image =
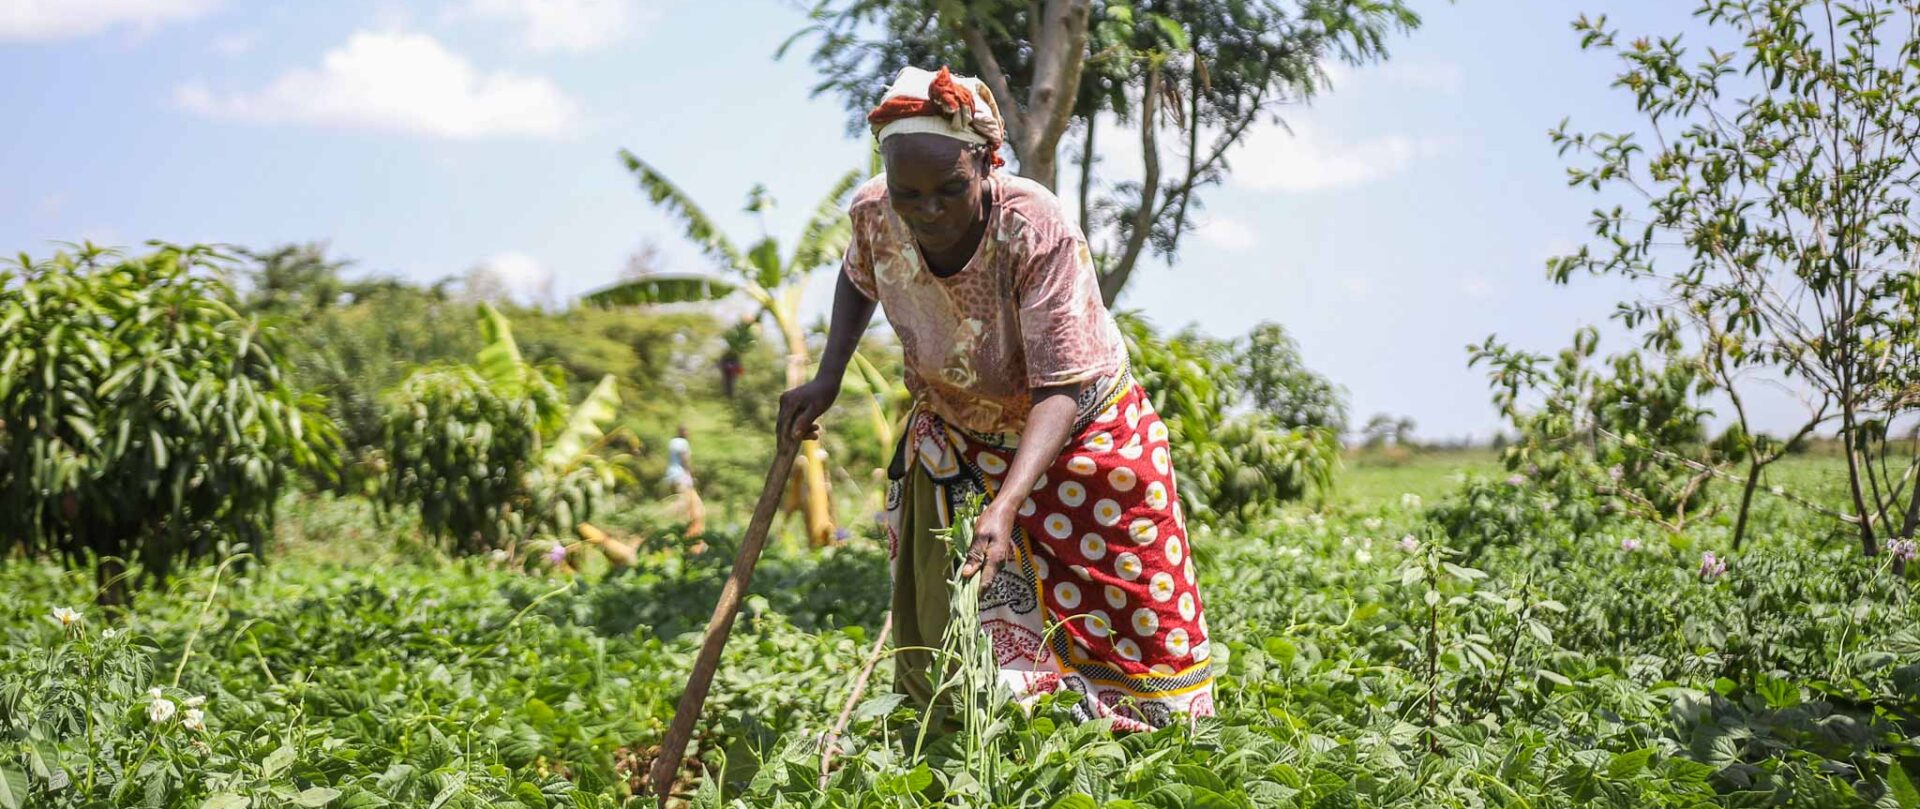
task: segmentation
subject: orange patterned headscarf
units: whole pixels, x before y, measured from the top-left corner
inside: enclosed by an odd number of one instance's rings
[[[937,73],[911,67],[902,70],[881,101],[868,115],[867,119],[877,140],[882,141],[894,135],[922,132],[941,135],[989,147],[995,167],[1005,164],[999,153],[1004,137],[1004,125],[991,93],[981,80],[968,77],[954,77],[944,65]]]

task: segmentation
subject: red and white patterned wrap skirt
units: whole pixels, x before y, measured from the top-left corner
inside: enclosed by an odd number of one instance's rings
[[[1109,717],[1117,730],[1144,730],[1168,724],[1175,717],[1213,715],[1209,635],[1178,497],[1167,429],[1142,388],[1125,376],[1112,393],[1085,409],[1073,438],[1018,510],[1014,557],[981,596],[981,624],[992,636],[1002,680],[1024,704],[1061,688],[1080,692],[1082,718]],[[907,463],[919,463],[938,488],[942,522],[948,524],[970,495],[995,496],[1017,448],[951,426],[923,406],[911,416],[903,448]],[[897,548],[901,507],[898,480],[889,495],[889,526]]]

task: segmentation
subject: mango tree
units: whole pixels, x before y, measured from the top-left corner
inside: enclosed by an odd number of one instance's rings
[[[800,320],[800,306],[810,272],[840,260],[850,238],[850,223],[843,211],[845,199],[863,176],[859,170],[843,175],[817,205],[793,252],[783,260],[777,240],[765,234],[748,249],[742,252],[689,196],[649,164],[623,149],[621,158],[653,202],[683,222],[688,238],[719,264],[728,277],[691,273],[654,273],[625,281],[588,294],[585,299],[594,305],[621,306],[716,300],[740,293],[759,305],[759,316],[771,319],[784,341],[787,355],[786,377],[789,388],[805,382],[812,363],[805,330]],[[801,501],[809,543],[817,547],[830,543],[835,529],[827,489],[827,458],[817,440],[804,443],[796,465],[800,472]],[[772,204],[762,188],[755,188],[747,209],[760,215]],[[891,425],[885,423],[882,438],[891,436]],[[864,373],[860,382],[881,381],[876,374],[871,381]]]
[[[70,563],[95,565],[102,605],[127,604],[130,563],[137,563],[141,579],[160,580],[183,559],[260,550],[271,533],[275,505],[292,469],[330,470],[337,463],[338,437],[318,398],[297,393],[286,380],[286,362],[269,333],[235,311],[232,292],[217,278],[231,259],[211,248],[163,246],[151,254],[129,258],[91,245],[38,262],[23,255],[13,267],[0,268],[0,554],[60,555]]]

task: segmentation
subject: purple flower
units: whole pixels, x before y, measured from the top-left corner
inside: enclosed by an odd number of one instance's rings
[[[1620,550],[1627,552],[1634,552],[1640,549],[1642,543],[1636,538],[1629,537],[1623,538],[1620,542]]]
[[[1525,476],[1516,473],[1510,476],[1506,481],[1508,485],[1518,487],[1523,485],[1527,482]]]
[[[1717,557],[1712,551],[1703,553],[1699,574],[1703,579],[1712,580],[1724,574],[1727,569],[1726,561]]]
[[[1888,544],[1888,551],[1894,557],[1902,561],[1911,562],[1920,557],[1920,543],[1913,539],[1898,539]]]
[[[1401,550],[1408,553],[1416,552],[1419,548],[1420,542],[1410,534],[1403,537],[1398,543]]]
[[[833,534],[835,541],[843,542],[849,539],[852,533],[845,527],[842,527],[835,530],[834,535]]]
[[[1611,480],[1617,484],[1623,480],[1625,472],[1622,466],[1616,465],[1609,469],[1608,473]]]
[[[565,546],[559,542],[555,542],[547,552],[546,557],[549,563],[555,564],[559,564],[565,561],[567,557],[567,550]]]

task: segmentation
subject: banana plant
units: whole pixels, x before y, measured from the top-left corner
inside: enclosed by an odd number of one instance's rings
[[[662,173],[625,149],[619,155],[652,202],[684,224],[686,237],[719,265],[725,275],[693,273],[659,273],[625,281],[587,294],[584,301],[598,306],[630,306],[669,303],[716,301],[738,293],[759,304],[758,317],[770,318],[784,340],[787,358],[786,381],[790,387],[805,382],[812,363],[799,311],[809,273],[838,260],[851,240],[851,224],[843,211],[845,199],[865,175],[857,169],[842,176],[817,204],[793,251],[783,260],[778,241],[765,233],[745,251],[738,248],[694,201]],[[817,441],[803,444],[799,457],[801,500],[809,542],[816,547],[829,543],[835,530],[826,488],[826,456]],[[763,187],[755,187],[746,210],[762,215],[772,204]],[[891,423],[879,434],[891,444]],[[861,358],[856,365],[872,366]]]

